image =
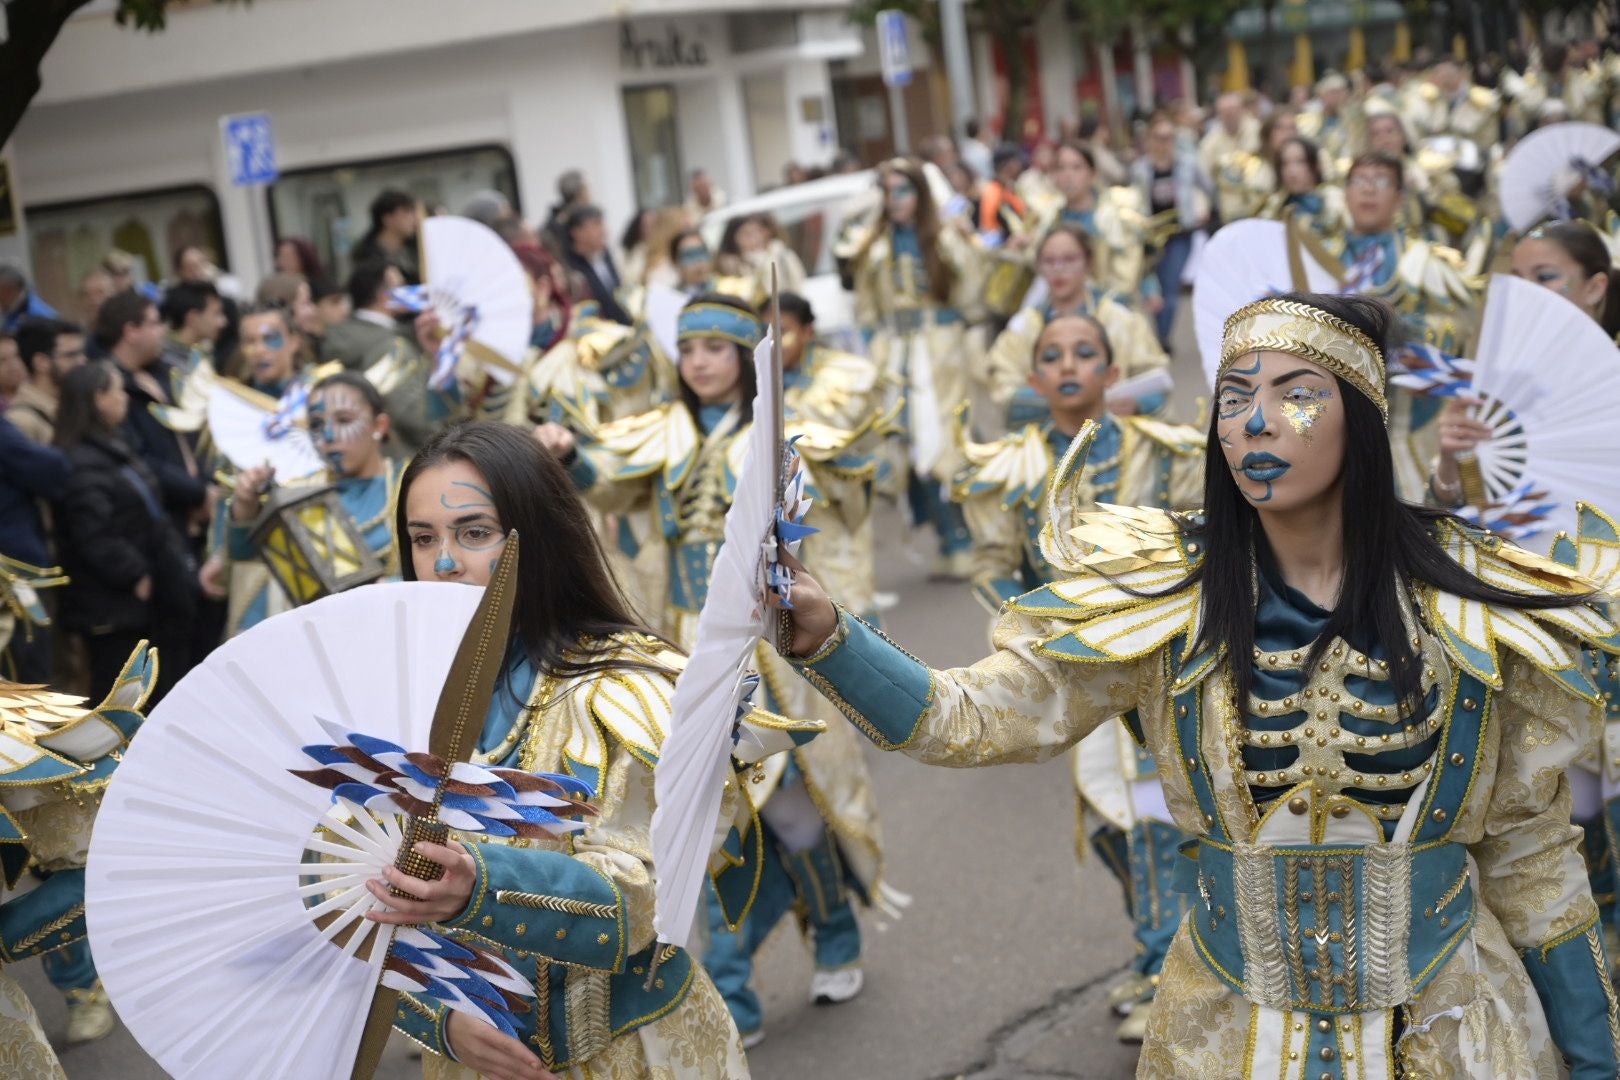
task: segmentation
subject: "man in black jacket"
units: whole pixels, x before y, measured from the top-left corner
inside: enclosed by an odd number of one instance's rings
[[[586,204],[570,212],[567,221],[568,246],[566,256],[567,265],[584,279],[591,297],[598,303],[600,316],[630,326],[633,321],[617,300],[615,293],[620,285],[619,275],[607,246],[607,237],[601,209]]]
[[[65,455],[55,447],[37,444],[13,424],[0,416],[0,554],[43,569],[54,562],[40,511],[40,500],[58,496],[67,486],[71,468]],[[0,676],[26,683],[49,683],[51,676],[50,631],[16,624],[9,643],[0,642]]]
[[[202,602],[194,568],[200,564],[213,504],[211,487],[196,458],[194,436],[165,427],[150,406],[172,404],[175,367],[162,357],[167,330],[154,302],[129,290],[108,299],[98,312],[95,338],[120,370],[129,399],[128,413],[119,433],[126,444],[143,461],[156,479],[160,501],[182,540],[192,570],[185,584],[192,592],[184,604],[198,610],[198,617],[190,622],[194,635],[189,643],[189,657],[199,659],[217,645],[223,630],[224,604]],[[191,666],[168,663],[164,675],[178,677]]]

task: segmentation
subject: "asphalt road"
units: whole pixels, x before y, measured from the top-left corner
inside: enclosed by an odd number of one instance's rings
[[[1117,1043],[1103,997],[1133,955],[1118,886],[1095,859],[1078,865],[1074,856],[1074,799],[1066,758],[1039,765],[956,771],[924,767],[897,754],[869,752],[883,818],[891,884],[914,898],[898,922],[864,914],[866,988],[858,1000],[836,1007],[814,1007],[807,1000],[812,961],[794,926],[785,923],[763,948],[755,974],[766,1012],[766,1040],[749,1055],[755,1080],[1122,1080],[1134,1074],[1135,1050]],[[937,667],[971,662],[987,651],[987,617],[963,585],[929,582],[927,538],[912,531],[891,511],[879,523],[879,580],[901,600],[885,617],[887,630],[910,651]],[[165,1075],[121,1026],[106,1039],[61,1053],[70,1080],[161,1080]],[[1175,415],[1191,420],[1204,387],[1190,335],[1190,317],[1177,319]],[[26,987],[48,1034],[59,1047],[65,1030],[65,1006],[35,963],[8,968]],[[380,1080],[416,1080],[421,1068],[396,1036],[377,1075]]]

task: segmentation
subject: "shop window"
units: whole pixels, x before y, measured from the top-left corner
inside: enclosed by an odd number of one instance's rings
[[[430,212],[458,212],[473,195],[486,190],[498,191],[518,208],[516,170],[508,149],[493,145],[416,155],[333,164],[287,171],[269,188],[272,233],[276,238],[297,237],[311,240],[326,267],[341,281],[351,269],[350,252],[369,229],[369,205],[385,189],[403,190],[413,196]]]
[[[638,206],[648,208],[680,204],[683,198],[682,170],[679,151],[675,90],[670,84],[628,87],[623,90],[623,104]]]
[[[69,202],[28,205],[25,210],[35,289],[53,307],[76,318],[79,311],[77,283],[115,247],[135,257],[134,272],[137,282],[159,282],[171,276],[172,255],[185,246],[198,245],[210,251],[221,268],[229,268],[218,201],[211,188],[194,185]]]

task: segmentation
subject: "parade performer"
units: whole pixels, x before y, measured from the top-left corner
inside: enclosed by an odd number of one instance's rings
[[[1602,909],[1610,964],[1620,963],[1620,908],[1616,904],[1616,872],[1614,853],[1620,846],[1620,685],[1608,656],[1588,651],[1587,671],[1604,693],[1604,721],[1601,736],[1569,771],[1574,823],[1581,826],[1592,891]],[[1611,265],[1609,251],[1594,228],[1581,220],[1545,224],[1530,231],[1515,247],[1511,259],[1515,275],[1566,297],[1613,336],[1620,327],[1620,273]],[[1471,415],[1467,401],[1454,398],[1448,401],[1438,420],[1439,446],[1430,480],[1430,501],[1453,510],[1466,502],[1459,460],[1492,435],[1494,430]],[[1611,371],[1597,377],[1616,377],[1620,371]]]
[[[736,297],[701,295],[684,308],[679,322],[681,399],[645,415],[605,426],[596,446],[577,447],[566,430],[551,424],[536,435],[564,459],[588,500],[609,513],[650,502],[656,509],[670,559],[661,630],[680,647],[691,648],[738,473],[754,396],[752,350],[764,333],[761,321]],[[852,902],[881,896],[882,850],[875,801],[860,748],[841,724],[783,759],[767,765],[749,793],[761,807],[766,852],[762,885],[746,922],[711,906],[711,943],[704,960],[749,1045],[763,1036],[763,1015],[751,985],[752,957],[767,934],[788,911],[797,909],[814,939],[817,967],[811,986],[813,999],[833,1002],[851,999],[861,989],[860,934]],[[817,517],[848,522],[869,512],[872,462],[860,460],[860,441],[872,424],[871,408],[850,397],[842,408],[864,418],[853,431],[795,418],[786,431],[808,471]],[[816,359],[812,381],[794,395],[801,405],[849,395],[860,385],[876,386],[874,371],[857,382],[853,365],[825,355]],[[773,654],[760,650],[763,705],[787,716],[806,701],[801,684]],[[805,556],[823,566],[851,556],[847,530],[831,520],[823,552],[807,540]],[[869,574],[851,567],[844,578],[868,593]]]
[[[1620,652],[1620,630],[1585,602],[1613,582],[1615,523],[1588,509],[1568,553],[1585,574],[1398,499],[1386,434],[1385,356],[1396,327],[1385,306],[1363,298],[1284,293],[1237,310],[1226,323],[1201,516],[1128,509],[1052,522],[1045,553],[1069,579],[1013,601],[996,630],[996,653],[971,667],[934,671],[832,604],[807,575],[791,591],[795,662],[875,742],[928,762],[961,767],[1049,758],[1112,717],[1135,710],[1134,732],[1160,763],[1173,819],[1194,837],[1196,901],[1167,956],[1139,1067],[1141,1077],[1472,1077],[1504,1080],[1557,1075],[1562,1055],[1576,1080],[1612,1078],[1620,1067],[1620,1026],[1563,773],[1596,724],[1598,691],[1580,668],[1582,646]]]
[[[1317,82],[1315,99],[1297,116],[1297,133],[1318,147],[1326,159],[1324,164],[1330,177],[1343,177],[1355,153],[1359,152],[1365,140],[1365,118],[1359,101],[1352,97],[1349,81],[1339,72],[1330,72]]]
[[[724,231],[715,263],[722,276],[748,282],[746,289],[740,292],[732,282],[722,290],[759,304],[769,297],[772,268],[776,268],[778,287],[785,292],[801,291],[807,274],[797,254],[780,238],[778,229],[769,214],[757,213],[731,219]]]
[[[1425,80],[1415,84],[1407,95],[1404,104],[1408,129],[1419,142],[1433,137],[1454,136],[1471,142],[1483,158],[1500,140],[1499,119],[1501,100],[1497,91],[1471,84],[1462,62],[1446,55],[1436,62]]]
[[[382,561],[386,577],[398,576],[391,514],[404,464],[383,452],[392,427],[380,392],[366,377],[354,372],[339,372],[323,379],[309,392],[307,415],[311,441],[327,464],[327,474],[316,481],[334,483],[342,505],[364,537],[368,548]],[[272,581],[263,566],[264,554],[253,538],[264,496],[275,479],[272,468],[258,465],[238,472],[225,514],[223,552],[232,565],[229,630],[231,636],[291,606],[287,595]],[[253,568],[244,574],[234,568],[244,565]]]
[[[112,1031],[116,1019],[96,972],[87,937],[84,910],[84,868],[99,798],[138,725],[157,672],[157,653],[142,641],[131,655],[100,706],[88,709],[82,699],[37,686],[0,681],[0,739],[5,745],[5,761],[0,770],[0,835],[5,841],[0,850],[0,1063],[9,1077],[65,1080],[65,1075],[21,986],[5,971],[3,966],[40,955],[49,978],[68,998],[68,1045],[100,1038]],[[0,650],[12,628],[0,624]]]
[[[968,376],[961,305],[969,298],[963,292],[964,282],[976,278],[977,249],[955,222],[942,222],[922,167],[906,159],[893,159],[878,168],[884,197],[878,220],[852,232],[846,243],[853,280],[857,320],[869,341],[869,351],[891,389],[904,403],[909,498],[916,523],[930,525],[938,535],[941,553],[935,571],[947,576],[964,576],[970,540],[957,509],[943,496],[942,487],[956,469],[955,452],[948,436],[951,408],[965,395]]]
[[[1188,509],[1198,504],[1204,471],[1201,438],[1196,429],[1135,417],[1115,417],[1105,406],[1105,389],[1120,376],[1103,323],[1088,315],[1060,315],[1045,324],[1026,363],[1028,383],[1050,406],[1050,422],[1031,425],[993,444],[964,446],[965,465],[953,488],[974,539],[974,593],[993,615],[1005,602],[1056,580],[1039,547],[1048,489],[1062,488],[1086,511],[1101,503]],[[1139,1042],[1146,1026],[1154,985],[1185,905],[1169,871],[1182,836],[1171,823],[1151,755],[1136,748],[1120,724],[1105,724],[1081,743],[1074,756],[1077,808],[1076,852],[1083,861],[1090,845],[1122,879],[1138,951],[1129,978],[1110,995],[1110,1004],[1128,1016],[1117,1033],[1122,1041]],[[1067,477],[1058,472],[1073,441],[1089,421],[1094,426],[1079,475]]]
[[[653,811],[652,771],[667,725],[680,653],[631,614],[606,568],[591,519],[557,461],[517,428],[477,421],[439,432],[414,458],[402,481],[395,522],[405,579],[486,585],[511,529],[526,539],[519,567],[512,642],[472,759],[475,764],[573,776],[591,788],[597,815],[587,830],[557,841],[463,837],[463,844],[418,847],[447,870],[438,882],[422,882],[389,869],[388,884],[407,888],[419,901],[394,896],[378,881],[372,891],[394,910],[378,920],[403,924],[436,923],[500,952],[535,984],[538,1008],[519,1017],[520,1042],[423,994],[395,1025],[432,1052],[423,1069],[429,1079],[540,1075],[534,1062],[571,1079],[652,1080],[663,1077],[730,1079],[749,1075],[735,1029],[709,978],[686,952],[653,941],[653,882],[646,837]],[[735,784],[725,803],[740,806]],[[724,819],[717,840],[732,836]]]
[[[1315,143],[1305,137],[1293,137],[1283,141],[1274,154],[1274,168],[1278,186],[1261,207],[1257,215],[1274,220],[1284,220],[1289,217],[1324,238],[1336,237],[1349,225],[1343,189],[1324,182],[1322,155]]]
[[[1410,236],[1396,228],[1402,197],[1403,171],[1399,161],[1379,152],[1367,152],[1355,158],[1345,185],[1351,227],[1341,236],[1318,243],[1308,231],[1298,236],[1324,266],[1342,265],[1340,281],[1342,289],[1387,300],[1403,319],[1403,336],[1454,355],[1462,349],[1477,317],[1477,294],[1461,255],[1456,250]],[[1397,489],[1409,501],[1422,501],[1437,436],[1433,426],[1442,405],[1441,399],[1393,388],[1389,432],[1395,454]]]
[[[1163,218],[1150,217],[1139,189],[1120,185],[1097,186],[1095,158],[1090,148],[1077,141],[1065,141],[1055,149],[1050,179],[1061,200],[1048,200],[1036,231],[1042,237],[1056,225],[1076,225],[1092,238],[1096,263],[1092,276],[1115,293],[1131,299],[1151,318],[1164,304],[1158,278],[1150,273],[1153,264],[1148,251],[1160,247]]]
[[[1094,240],[1078,226],[1066,223],[1053,226],[1036,247],[1036,262],[1046,289],[1042,304],[1021,310],[986,351],[987,382],[993,402],[1006,406],[1009,428],[1043,420],[1048,414],[1048,403],[1029,382],[1029,365],[1035,342],[1048,322],[1062,315],[1093,315],[1105,329],[1113,348],[1111,358],[1128,384],[1122,388],[1118,382],[1109,404],[1115,411],[1159,415],[1168,407],[1170,384],[1169,360],[1151,324],[1122,295],[1096,282],[1092,275]]]

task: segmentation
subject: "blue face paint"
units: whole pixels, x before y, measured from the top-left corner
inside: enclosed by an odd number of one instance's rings
[[[1257,437],[1265,431],[1267,424],[1263,412],[1263,404],[1257,404],[1253,414],[1245,424],[1244,429],[1246,434]]]
[[[1264,494],[1257,496],[1247,496],[1253,503],[1263,503],[1271,500],[1273,493],[1273,484],[1283,476],[1291,467],[1290,463],[1272,454],[1263,452],[1251,452],[1242,459],[1239,468],[1244,477],[1252,482],[1264,485]]]
[[[445,574],[453,572],[457,566],[447,555],[441,554],[436,560],[433,566],[433,571],[437,574]]]
[[[457,510],[461,509],[494,508],[493,497],[491,493],[479,485],[463,481],[451,481],[451,486],[469,489],[474,494],[463,496],[471,501],[459,503],[452,503],[448,494],[441,494],[441,505],[448,509]]]

